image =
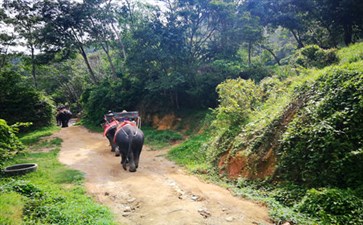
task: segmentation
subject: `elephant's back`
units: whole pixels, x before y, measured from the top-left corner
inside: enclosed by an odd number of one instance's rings
[[[137,140],[144,139],[144,134],[141,129],[139,129],[136,125],[128,123],[128,124],[123,125],[118,127],[115,133],[115,142],[118,143],[129,140],[132,137],[133,140]]]

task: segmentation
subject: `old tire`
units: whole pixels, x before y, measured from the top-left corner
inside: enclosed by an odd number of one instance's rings
[[[6,175],[11,176],[18,175],[22,175],[31,172],[36,171],[38,165],[34,163],[25,163],[23,164],[18,164],[10,166],[5,168],[4,173]]]

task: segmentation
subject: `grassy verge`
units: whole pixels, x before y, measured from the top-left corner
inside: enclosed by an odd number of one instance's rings
[[[149,146],[152,150],[158,150],[166,147],[178,141],[183,140],[183,136],[179,133],[174,131],[166,130],[156,130],[150,127],[144,126],[142,129],[144,133],[145,139],[145,144]]]
[[[115,224],[111,212],[106,208],[95,203],[86,193],[83,185],[84,177],[82,173],[78,171],[69,169],[62,164],[58,162],[57,158],[61,143],[60,139],[55,139],[39,141],[39,136],[44,136],[44,133],[52,133],[53,128],[46,129],[25,135],[21,138],[27,143],[33,143],[31,147],[33,151],[28,151],[17,156],[12,160],[5,163],[5,166],[20,163],[37,163],[38,167],[37,171],[21,176],[8,177],[1,173],[0,188],[0,224],[12,225],[23,224],[101,224]],[[49,149],[46,152],[33,150],[39,150],[44,149]]]
[[[208,170],[208,166],[205,153],[202,146],[208,140],[209,136],[208,134],[202,134],[200,135],[192,136],[182,144],[174,148],[169,151],[167,157],[175,162],[180,165],[185,166],[189,170],[193,172],[205,174]]]
[[[59,126],[51,126],[49,127],[45,127],[35,131],[19,135],[20,140],[23,144],[28,145],[35,144],[33,143],[39,142],[42,137],[49,136],[55,132],[61,129]]]

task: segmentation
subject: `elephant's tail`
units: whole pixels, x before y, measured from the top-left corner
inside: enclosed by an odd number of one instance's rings
[[[129,143],[127,153],[127,158],[130,158],[130,153],[132,153],[132,149],[133,135],[129,135]]]
[[[131,131],[129,135],[127,135],[129,138],[129,143],[127,155],[129,157],[132,150],[133,138],[138,135],[138,131],[137,128],[134,132],[134,134],[132,130]]]

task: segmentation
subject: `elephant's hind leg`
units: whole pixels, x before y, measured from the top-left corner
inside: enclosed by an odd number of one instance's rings
[[[126,163],[127,165],[127,158],[126,154],[122,153],[121,154],[121,163],[124,170],[127,170]]]
[[[120,156],[120,151],[118,146],[116,146],[115,149],[115,155],[116,157]]]

